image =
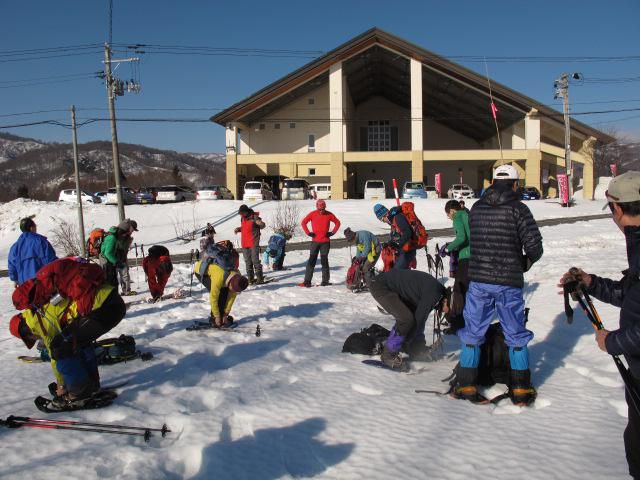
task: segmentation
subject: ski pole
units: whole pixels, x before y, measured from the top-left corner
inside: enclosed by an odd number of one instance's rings
[[[138,289],[139,287],[139,269],[138,256],[138,252],[137,243],[134,243],[134,247],[136,262],[136,282],[138,285]]]
[[[189,296],[190,298],[192,294],[193,274],[193,259],[194,251],[192,248],[190,251],[190,281],[189,292]]]
[[[144,250],[144,246],[145,245],[141,244],[141,251],[143,262],[144,265],[145,255]],[[146,271],[145,272],[145,282],[149,281],[148,280],[148,277]]]
[[[44,419],[28,417],[14,416],[8,416],[5,422],[10,423],[14,422],[21,423],[57,424],[62,425],[71,425],[97,427],[107,427],[113,429],[126,429],[130,430],[153,431],[161,432],[163,438],[168,433],[173,432],[164,423],[161,428],[140,427],[134,426],[118,425],[84,422],[68,420]]]
[[[82,431],[100,433],[107,433],[143,437],[146,443],[151,437],[151,431],[135,431],[114,430],[102,428],[87,428],[79,426],[37,423],[17,422],[11,423],[0,419],[0,423],[11,428],[18,428],[22,427],[35,428],[50,429],[67,430]]]

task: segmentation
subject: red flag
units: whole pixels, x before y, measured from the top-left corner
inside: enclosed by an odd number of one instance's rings
[[[492,113],[494,120],[497,120],[497,115],[498,109],[494,102],[492,100],[491,103],[491,107]]]

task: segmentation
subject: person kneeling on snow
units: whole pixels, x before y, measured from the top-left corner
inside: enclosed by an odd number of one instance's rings
[[[395,323],[388,338],[385,343],[381,359],[384,364],[393,369],[404,369],[403,358],[400,353],[402,349],[407,352],[411,361],[433,361],[430,348],[426,346],[424,332],[427,319],[432,310],[436,309],[444,313],[448,313],[448,290],[433,277],[427,273],[415,270],[393,269],[376,276],[371,282],[370,293],[380,306],[394,317]]]
[[[143,270],[147,276],[149,289],[152,297],[151,301],[156,302],[160,300],[164,294],[164,290],[173,269],[171,259],[169,255],[169,251],[165,246],[155,245],[149,248],[148,255],[143,261]]]
[[[37,340],[41,339],[51,355],[51,364],[56,380],[56,396],[52,403],[57,407],[81,406],[101,389],[93,341],[116,326],[125,315],[125,305],[116,288],[103,282],[91,295],[88,313],[82,313],[87,298],[77,299],[65,298],[58,292],[52,297],[44,282],[30,280],[14,291],[13,298],[14,306],[25,310],[10,320],[10,333],[23,340],[28,349],[32,348]]]
[[[374,274],[374,267],[381,253],[382,248],[378,239],[373,233],[365,230],[353,231],[348,226],[343,233],[345,238],[349,244],[355,244],[356,248],[356,257],[360,257],[367,258],[363,266],[364,279],[367,287],[369,287]]]
[[[249,283],[248,279],[240,274],[237,270],[226,270],[215,263],[208,263],[203,265],[203,261],[197,261],[194,267],[194,272],[199,281],[210,291],[210,298],[211,312],[210,321],[213,326],[219,328],[229,327],[233,324],[233,319],[230,315],[231,310],[236,298],[237,294],[243,291],[248,287]]]
[[[286,246],[287,238],[283,234],[276,232],[270,238],[266,249],[263,255],[263,263],[268,268],[271,260],[273,261],[272,270],[276,271],[283,270],[283,264],[286,253]]]

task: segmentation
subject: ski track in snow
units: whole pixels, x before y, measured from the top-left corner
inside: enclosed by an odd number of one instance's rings
[[[138,438],[92,433],[30,429],[0,429],[1,452],[0,477],[37,479],[64,478],[172,479],[181,478],[270,479],[287,478],[356,479],[405,478],[465,479],[470,478],[510,479],[514,476],[536,479],[628,478],[622,438],[626,417],[623,384],[611,359],[597,348],[591,326],[578,307],[572,325],[567,324],[555,283],[568,266],[582,266],[588,271],[615,278],[626,265],[624,241],[609,219],[542,228],[546,254],[526,275],[525,299],[531,310],[529,328],[536,334],[530,345],[532,377],[540,395],[532,408],[518,408],[505,399],[497,405],[478,406],[441,396],[414,393],[415,388],[443,391],[457,357],[415,366],[426,370],[410,376],[362,365],[363,356],[340,353],[346,336],[376,322],[389,328],[393,319],[379,312],[368,293],[352,294],[344,286],[349,249],[332,249],[330,255],[332,286],[307,289],[296,287],[303,275],[307,252],[289,252],[285,260],[292,270],[267,274],[282,277],[271,285],[257,286],[239,296],[233,311],[240,333],[208,330],[187,333],[186,327],[209,316],[208,293],[194,281],[191,298],[131,306],[124,320],[108,335],[133,334],[141,350],[153,352],[155,359],[101,367],[103,384],[128,380],[111,408],[50,415],[54,418],[160,427],[165,422],[174,431],[164,439],[155,437],[148,445]],[[4,386],[1,418],[11,415],[43,416],[33,406],[33,397],[45,393],[52,376],[48,364],[25,364],[15,359],[26,352],[23,344],[9,335],[6,325],[14,310],[10,300],[12,283],[0,278],[0,307],[6,327],[0,329],[0,380]],[[7,260],[9,222],[35,211],[43,219],[55,214],[76,215],[65,206],[36,202],[12,203],[0,207],[0,263]],[[372,202],[331,202],[329,207],[349,226],[383,231],[369,219]],[[157,217],[141,215],[154,209],[128,207],[127,214],[149,224],[157,238],[170,237],[172,230]],[[187,265],[176,265],[167,289],[189,286],[190,273]],[[619,309],[595,302],[607,328],[616,328]],[[440,209],[422,217],[429,228],[450,226]],[[538,218],[547,218],[561,209],[544,201],[533,209]],[[146,293],[143,272],[131,269],[135,289]],[[456,338],[445,337],[445,353],[458,352],[459,344]],[[595,213],[596,201],[571,212]],[[505,390],[499,384],[484,392],[495,396]],[[418,253],[419,268],[426,271],[426,256]],[[106,207],[96,205],[94,222]],[[259,321],[263,335],[253,335]],[[319,264],[313,279],[319,281]]]

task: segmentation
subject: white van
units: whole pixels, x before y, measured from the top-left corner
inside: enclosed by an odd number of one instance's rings
[[[383,180],[368,180],[365,182],[364,193],[364,200],[384,200],[386,197],[386,191],[385,184]]]
[[[307,181],[302,179],[294,178],[288,178],[283,181],[283,187],[281,191],[281,200],[304,200],[310,198],[309,185]]]
[[[318,184],[314,184],[310,185],[310,192],[314,199],[331,199],[331,183],[320,183]]]

